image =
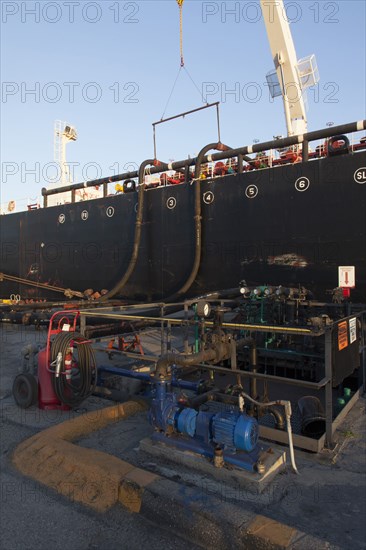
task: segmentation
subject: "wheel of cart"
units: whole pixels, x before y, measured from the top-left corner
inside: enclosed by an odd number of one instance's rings
[[[76,333],[77,325],[79,317],[79,311],[75,310],[70,310],[66,311],[59,311],[53,314],[50,320],[48,330],[46,347],[38,352],[38,375],[36,376],[24,368],[24,372],[17,375],[14,380],[12,390],[13,396],[16,403],[19,407],[25,409],[37,404],[41,408],[60,408],[58,398],[53,387],[54,385],[52,378],[54,375],[55,369],[51,365],[51,351],[52,345],[56,338],[66,334],[72,335]]]
[[[16,403],[19,407],[24,409],[28,408],[37,403],[38,397],[38,383],[36,378],[34,375],[25,372],[25,373],[18,374],[14,380],[12,390],[14,399]]]

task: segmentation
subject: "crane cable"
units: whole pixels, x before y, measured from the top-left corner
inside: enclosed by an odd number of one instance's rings
[[[181,63],[181,67],[184,67],[183,45],[183,4],[184,0],[176,0],[179,8],[180,18],[180,53]]]
[[[187,75],[198,92],[203,103],[207,104],[207,100],[205,103],[202,93],[185,66],[183,50],[183,6],[184,0],[176,0],[179,8],[180,16],[180,67],[177,75],[174,81],[173,86],[171,90],[164,108],[163,113],[160,120],[163,120],[169,104],[176,87],[182,69],[184,69]]]
[[[167,109],[173,94],[177,83],[182,69],[183,68],[181,64],[178,73],[176,77],[172,88],[162,114],[161,116],[161,120],[163,120]]]

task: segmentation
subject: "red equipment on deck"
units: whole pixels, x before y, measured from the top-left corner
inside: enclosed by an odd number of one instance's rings
[[[40,409],[47,410],[70,410],[69,406],[61,403],[54,390],[51,374],[55,369],[50,370],[51,356],[50,350],[51,346],[51,337],[63,332],[75,332],[77,322],[79,315],[79,311],[67,311],[56,312],[51,318],[48,331],[46,348],[40,351],[38,355],[38,405]],[[65,359],[65,363],[66,377],[70,376],[72,355],[69,352]],[[70,361],[70,365],[66,365],[66,360]]]

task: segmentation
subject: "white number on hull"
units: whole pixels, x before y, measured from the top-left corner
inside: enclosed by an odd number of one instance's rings
[[[176,206],[177,202],[175,197],[169,197],[166,203],[167,208],[170,209],[174,209]]]
[[[306,177],[301,177],[297,179],[295,183],[295,189],[300,192],[303,192],[309,189],[310,183],[309,179]]]
[[[250,185],[246,188],[245,193],[246,197],[250,199],[251,199],[255,198],[258,194],[258,189],[256,185]]]
[[[209,204],[213,203],[214,199],[214,193],[210,191],[203,193],[203,200],[205,204]]]
[[[366,183],[366,167],[361,167],[357,169],[354,174],[354,179],[357,183],[362,184]]]

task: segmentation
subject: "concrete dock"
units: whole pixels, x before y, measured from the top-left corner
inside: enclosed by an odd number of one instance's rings
[[[153,456],[140,442],[149,438],[153,431],[146,418],[146,403],[137,399],[121,405],[96,397],[91,397],[76,411],[41,411],[34,407],[22,411],[15,405],[11,393],[12,382],[21,366],[20,350],[29,342],[42,346],[46,339],[46,330],[3,323],[0,326],[1,513],[0,547],[5,550],[20,549],[95,549],[140,548],[143,544],[152,548],[216,548],[225,550],[231,548],[358,549],[366,548],[366,527],[363,519],[366,514],[366,462],[365,399],[360,399],[336,432],[336,448],[317,454],[295,451],[300,476],[295,475],[289,465],[260,492],[253,485],[241,486],[227,473],[226,480],[210,474],[210,464],[203,470],[197,471],[166,456]],[[288,451],[286,447],[274,445],[276,449]]]

